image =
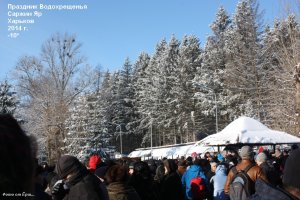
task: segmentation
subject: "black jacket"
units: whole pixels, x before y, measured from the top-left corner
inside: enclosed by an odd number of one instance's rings
[[[267,179],[269,182],[270,183],[275,186],[281,185],[280,171],[276,171],[276,169],[272,166],[270,165],[266,162],[263,163],[259,166],[262,170],[264,174],[265,174]]]
[[[100,186],[100,184],[102,184],[98,178],[94,175],[89,173],[85,176],[78,182],[72,186],[70,188],[69,192],[67,193],[63,199],[66,200],[104,200],[105,198],[105,194],[103,194],[103,192]]]
[[[161,184],[161,193],[162,199],[166,199],[179,200],[183,199],[183,188],[182,188],[180,176],[175,171],[171,173],[166,175],[165,176]]]
[[[256,182],[255,187],[256,193],[251,196],[250,196],[248,200],[296,200],[298,199],[294,197],[283,190],[277,187],[272,186],[272,185],[267,183],[260,179],[257,179]]]

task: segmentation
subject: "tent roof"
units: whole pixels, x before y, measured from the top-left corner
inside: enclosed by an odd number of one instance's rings
[[[239,118],[232,122],[221,131],[215,134],[209,136],[205,138],[199,142],[201,144],[214,146],[232,144],[283,144],[296,143],[300,143],[300,138],[291,135],[284,132],[272,130],[267,127],[260,122],[254,119],[244,116]]]

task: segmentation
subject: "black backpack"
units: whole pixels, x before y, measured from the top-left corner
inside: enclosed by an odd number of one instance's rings
[[[250,195],[254,193],[254,190],[255,184],[252,180],[247,173],[254,165],[255,164],[251,164],[244,169],[245,170],[237,171],[236,167],[233,167],[232,170],[234,174],[233,177],[230,187],[229,193],[230,197],[230,200],[246,200]]]

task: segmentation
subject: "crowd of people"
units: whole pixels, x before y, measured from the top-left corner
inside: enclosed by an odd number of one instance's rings
[[[87,162],[81,162],[76,157],[69,155],[62,155],[54,166],[49,166],[45,163],[37,163],[30,139],[23,131],[15,119],[9,115],[0,115],[0,199],[15,199],[60,200],[64,199],[73,200],[185,200],[195,199],[222,200],[236,199],[265,200],[273,199],[288,200],[300,199],[300,150],[296,144],[289,149],[283,149],[277,148],[272,152],[261,147],[256,152],[249,146],[244,146],[237,150],[228,150],[220,152],[207,152],[203,154],[194,153],[190,156],[173,159],[150,160],[142,161],[138,158],[134,159],[104,160],[97,154],[91,155]]]

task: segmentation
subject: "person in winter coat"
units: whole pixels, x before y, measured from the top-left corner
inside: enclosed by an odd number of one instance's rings
[[[212,177],[211,181],[213,182],[214,186],[214,193],[213,191],[214,200],[229,200],[229,196],[224,193],[224,187],[227,177],[227,169],[225,165],[221,164],[222,165],[218,165],[216,169],[215,176]]]
[[[257,165],[261,168],[264,174],[265,174],[268,181],[268,182],[274,186],[282,185],[281,184],[281,182],[280,173],[276,171],[274,167],[270,164],[268,164],[267,160],[267,156],[263,151],[256,156],[256,161]]]
[[[127,185],[127,180],[129,176],[125,167],[120,165],[115,165],[111,167],[110,167],[106,173],[105,175],[105,179],[108,185],[107,187],[109,198],[111,200],[140,200],[140,198],[135,189],[131,186]]]
[[[130,177],[128,183],[131,186],[136,190],[141,200],[155,200],[159,198],[157,193],[158,192],[153,189],[153,179],[151,174],[150,169],[147,163],[142,161],[139,161],[134,164],[134,171]]]
[[[161,184],[161,195],[162,199],[182,200],[183,198],[183,194],[180,176],[179,175],[176,171],[177,169],[177,165],[176,165],[174,160],[168,159],[163,161],[165,171],[165,175]]]
[[[271,200],[275,199],[286,200],[299,200],[300,198],[300,173],[299,169],[300,163],[300,149],[298,149],[293,151],[287,160],[284,169],[283,178],[282,180],[283,184],[283,188],[275,187],[273,185],[269,184],[264,181],[260,179],[257,180],[255,185],[256,191],[254,195],[250,196],[249,200]]]
[[[61,180],[56,183],[53,187],[52,192],[52,196],[58,200],[62,199],[67,200],[102,200],[106,198],[101,189],[100,184],[103,184],[95,175],[89,172],[86,168],[76,157],[68,155],[63,155],[58,161],[56,165],[55,171]]]
[[[185,160],[180,160],[177,165],[178,165],[177,172],[179,174],[180,178],[181,178],[183,174],[184,174],[187,169],[187,165]]]
[[[161,196],[161,187],[165,174],[165,170],[164,165],[159,165],[156,170],[156,173],[154,177],[153,185],[153,189],[158,195],[157,194],[157,199],[162,200],[163,200]]]
[[[34,158],[32,149],[30,139],[21,128],[17,121],[11,115],[7,114],[0,114],[0,180],[0,188],[1,194],[0,194],[3,199],[26,199],[21,197],[13,198],[15,197],[6,197],[4,193],[16,194],[20,194],[25,193],[29,194],[34,195]]]
[[[259,178],[263,179],[264,181],[268,181],[263,173],[261,168],[255,165],[254,164],[252,160],[253,160],[253,152],[251,147],[249,146],[244,146],[241,148],[240,155],[241,159],[240,163],[237,164],[236,169],[238,171],[244,170],[246,168],[251,165],[253,165],[254,166],[250,168],[247,173],[253,182],[253,184],[251,185],[251,189],[252,195],[255,191],[255,181]],[[232,169],[231,169],[228,174],[224,188],[224,190],[225,194],[229,195],[229,189],[234,177],[234,173]]]
[[[208,200],[212,200],[213,198],[214,187],[212,177],[215,176],[216,169],[217,167],[217,163],[213,161],[214,162],[210,162],[210,166],[211,166],[210,170],[205,173],[206,176],[209,182],[208,187]]]
[[[191,188],[191,180],[196,177],[200,177],[204,179],[207,184],[208,182],[208,181],[200,165],[200,160],[196,159],[192,165],[189,168],[183,175],[181,180],[185,195],[185,199],[193,199]]]

